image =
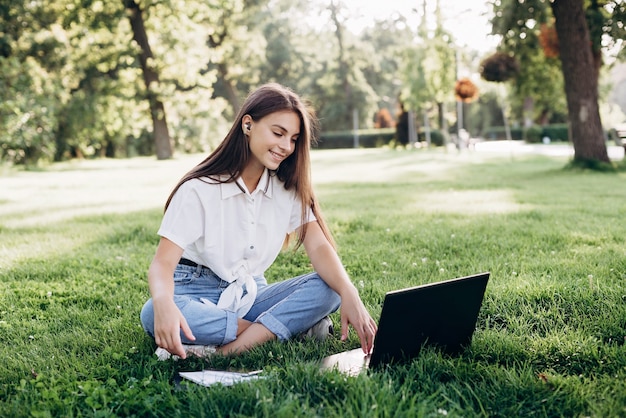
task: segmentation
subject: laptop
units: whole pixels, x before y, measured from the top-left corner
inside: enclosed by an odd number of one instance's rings
[[[321,364],[321,370],[336,369],[349,375],[357,375],[365,370],[372,369],[388,364],[405,362],[417,356],[424,346],[433,346],[448,354],[458,354],[470,344],[475,328],[490,273],[486,272],[478,274],[447,280],[389,292],[385,296],[372,351],[368,356],[359,348],[332,355],[324,358]]]

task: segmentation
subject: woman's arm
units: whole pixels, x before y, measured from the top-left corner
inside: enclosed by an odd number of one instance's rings
[[[181,329],[188,339],[195,340],[186,320],[174,302],[174,286],[173,273],[184,251],[171,241],[162,237],[148,271],[148,281],[153,303],[154,317],[154,336],[156,344],[171,353],[179,356],[184,359],[186,355],[181,341],[180,334]]]
[[[368,354],[372,349],[375,335],[377,331],[377,326],[374,320],[370,316],[361,299],[356,288],[352,283],[336,252],[323,233],[318,223],[314,221],[307,224],[307,229],[304,244],[305,249],[315,270],[322,278],[341,298],[341,339],[346,340],[348,332],[348,325],[352,325],[359,337],[363,351]]]

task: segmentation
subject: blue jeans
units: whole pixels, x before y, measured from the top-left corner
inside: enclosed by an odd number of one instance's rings
[[[324,317],[338,309],[340,305],[340,297],[321,278],[317,273],[312,273],[269,285],[263,276],[255,278],[258,288],[256,300],[250,310],[243,319],[261,324],[277,336],[278,340],[286,340],[308,329]],[[196,340],[189,341],[181,331],[181,342],[206,345],[224,345],[236,339],[237,333],[237,317],[235,312],[224,310],[202,302],[201,298],[207,299],[216,304],[221,294],[229,284],[221,279],[209,269],[201,266],[195,267],[178,264],[174,274],[174,301],[184,316]],[[140,317],[144,329],[150,336],[154,336],[154,318],[152,298],[143,305]]]

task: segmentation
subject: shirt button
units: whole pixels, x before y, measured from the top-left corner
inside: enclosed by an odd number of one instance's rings
[[[253,244],[252,246],[251,244],[250,249],[253,250],[254,248]]]

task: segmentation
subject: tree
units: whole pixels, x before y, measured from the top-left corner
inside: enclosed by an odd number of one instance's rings
[[[507,0],[494,3],[493,33],[502,35],[501,49],[515,54],[524,65],[538,61],[525,59],[524,53],[531,48],[527,45],[532,42],[536,50],[540,50],[538,38],[542,25],[550,25],[553,18],[558,40],[562,75],[570,125],[570,135],[575,151],[574,162],[593,165],[593,161],[609,162],[598,107],[598,69],[602,62],[600,51],[603,39],[608,40],[615,46],[614,50],[622,50],[616,40],[623,39],[626,32],[623,22],[626,6],[620,1],[602,0],[593,0],[585,3],[581,0],[528,0],[521,2],[514,0]],[[541,83],[528,76],[525,80],[527,86],[544,86],[548,88],[559,84],[546,77]]]
[[[371,28],[366,28],[360,37],[362,47],[361,52],[365,64],[362,69],[367,82],[375,91],[379,97],[377,109],[388,109],[391,114],[398,112],[400,105],[397,99],[401,91],[403,58],[405,51],[413,45],[415,34],[409,25],[406,16],[394,15],[387,19],[376,21]]]
[[[172,158],[173,152],[164,105],[162,100],[158,97],[159,79],[159,75],[152,63],[154,56],[149,42],[144,23],[143,12],[138,3],[134,0],[122,0],[127,11],[133,34],[133,39],[139,47],[139,59],[145,84],[151,117],[153,125],[153,132],[157,158],[161,160]]]
[[[508,94],[512,117],[523,122],[524,126],[529,127],[535,121],[542,124],[566,119],[566,102],[564,94],[563,77],[558,59],[547,57],[541,45],[541,29],[550,24],[553,20],[549,7],[543,5],[544,1],[528,0],[533,2],[526,7],[506,3],[499,6],[493,6],[497,17],[492,20],[494,33],[502,34],[502,41],[498,48],[499,52],[513,55],[521,65],[515,77],[509,84]]]
[[[267,6],[267,0],[222,0],[215,12],[207,22],[207,43],[210,49],[208,68],[215,69],[217,77],[214,87],[213,98],[221,97],[225,99],[231,107],[226,116],[230,118],[234,117],[247,93],[260,82],[261,68],[264,62],[264,52],[266,45],[262,30],[266,22],[267,16],[272,13]]]
[[[372,66],[377,66],[376,56],[363,46],[355,35],[348,30],[345,9],[340,1],[333,0],[319,12],[324,16],[328,16],[328,26],[319,32],[302,33],[302,27],[295,32],[305,37],[298,42],[305,42],[303,47],[311,50],[314,60],[310,61],[310,67],[307,71],[308,86],[304,86],[302,90],[312,101],[321,119],[323,130],[348,130],[353,128],[353,118],[356,112],[359,118],[359,127],[362,127],[362,121],[369,126],[373,126],[373,117],[376,111],[379,96],[368,82],[365,72],[369,72]],[[311,48],[311,45],[324,45],[324,48]]]
[[[67,55],[63,53],[63,33],[58,26],[58,14],[54,8],[45,8],[35,2],[1,2],[0,7],[0,43],[1,47],[0,60],[0,159],[19,164],[34,165],[41,159],[50,160],[55,153],[54,142],[55,132],[58,121],[57,110],[65,99],[62,77],[54,77],[49,75],[61,72],[66,65]]]
[[[422,20],[418,29],[418,34],[421,42],[417,45],[407,49],[403,69],[403,81],[404,87],[401,97],[407,108],[420,113],[424,115],[424,121],[428,122],[428,113],[433,109],[437,109],[439,128],[446,131],[445,114],[445,103],[452,101],[454,97],[454,92],[457,62],[455,53],[456,49],[451,34],[443,29],[439,0],[435,9],[436,22],[435,31],[431,34],[427,31],[426,12],[426,0],[422,4],[423,13]]]
[[[376,95],[367,82],[362,70],[364,65],[362,60],[355,59],[358,54],[355,42],[350,42],[346,28],[345,20],[342,16],[342,6],[340,1],[332,0],[328,8],[333,26],[337,50],[336,63],[337,61],[336,77],[337,83],[335,97],[336,102],[334,108],[335,112],[333,125],[329,124],[327,126],[337,129],[351,129],[354,124],[354,117],[358,116],[356,121],[358,125],[365,114],[368,120],[375,110],[371,105]]]
[[[555,0],[551,5],[555,18],[555,25],[559,42],[560,55],[565,84],[570,125],[570,133],[575,153],[574,158],[575,162],[586,163],[593,161],[610,162],[608,155],[601,122],[598,103],[598,80],[599,58],[595,58],[591,46],[592,45],[582,0]],[[595,56],[600,56],[597,50]]]
[[[207,66],[207,28],[220,5],[199,0],[161,0],[128,2],[129,7],[141,6],[141,23],[137,14],[128,14],[125,1],[80,0],[22,1],[0,2],[0,148],[0,158],[16,163],[26,164],[77,157],[151,155],[155,152],[154,135],[167,127],[167,133],[158,138],[172,138],[183,151],[199,151],[211,147],[206,138],[223,128],[224,104],[218,100],[210,101],[215,72]],[[159,158],[169,158],[171,147],[170,151],[158,152]]]

